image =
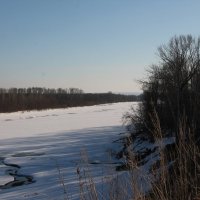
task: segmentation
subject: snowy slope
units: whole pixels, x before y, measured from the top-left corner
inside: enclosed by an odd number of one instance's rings
[[[81,107],[65,109],[55,109],[42,111],[38,111],[7,113],[0,114],[0,199],[27,199],[31,200],[36,199],[63,199],[67,196],[63,192],[67,192],[69,199],[79,199],[79,183],[77,173],[77,169],[81,168],[82,164],[81,152],[87,152],[89,166],[93,174],[94,179],[97,184],[103,179],[113,173],[114,167],[118,161],[113,159],[110,155],[112,151],[119,148],[118,144],[112,142],[119,138],[121,133],[125,132],[121,119],[124,112],[128,111],[131,105],[137,106],[137,103],[130,103],[124,103],[108,104],[86,107]],[[8,174],[13,172],[16,179],[29,178],[27,184],[11,188],[1,187],[14,179]],[[63,178],[65,189],[62,185],[61,181]]]

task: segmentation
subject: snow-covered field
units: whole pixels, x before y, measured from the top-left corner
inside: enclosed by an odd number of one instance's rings
[[[88,162],[95,182],[100,185],[104,179],[113,173],[114,168],[119,161],[110,156],[111,152],[119,148],[119,144],[113,142],[121,137],[120,134],[125,132],[125,127],[122,126],[122,117],[123,113],[129,110],[130,106],[137,106],[137,103],[130,102],[126,103],[122,103],[108,104],[85,107],[80,107],[65,109],[57,109],[38,111],[7,113],[0,114],[0,199],[10,199],[15,200],[30,199],[28,200],[39,199],[66,199],[65,191],[70,199],[79,199],[79,182],[77,173],[77,169],[81,169],[83,159],[80,154],[87,151]],[[25,183],[30,183],[19,186],[10,187],[14,178],[15,176],[15,184],[17,184],[17,179],[21,180],[26,179]]]

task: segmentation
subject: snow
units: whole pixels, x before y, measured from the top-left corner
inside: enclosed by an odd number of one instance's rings
[[[85,164],[84,159],[88,160],[88,164],[95,182],[98,188],[102,187],[102,180],[113,176],[113,172],[116,166],[119,161],[114,159],[111,155],[113,151],[119,150],[120,144],[112,142],[120,138],[120,134],[125,132],[125,127],[122,126],[122,115],[129,110],[131,106],[137,106],[137,103],[129,102],[125,103],[106,104],[94,106],[70,108],[66,109],[53,109],[41,111],[20,112],[10,113],[0,113],[0,186],[14,179],[8,173],[8,169],[16,170],[16,167],[9,165],[12,164],[19,165],[18,173],[22,175],[28,175],[33,177],[35,183],[9,188],[11,189],[0,189],[0,199],[10,199],[18,200],[27,199],[31,200],[38,199],[66,199],[66,191],[69,199],[79,199],[79,178],[77,174],[77,170],[81,170]]]
[[[83,107],[77,107],[65,109],[53,109],[41,111],[20,112],[10,113],[4,113],[0,114],[0,128],[1,134],[0,139],[19,137],[27,137],[39,134],[60,132],[65,131],[81,129],[95,127],[110,126],[121,125],[121,119],[122,115],[133,103],[127,102],[129,103],[104,104],[102,105]]]

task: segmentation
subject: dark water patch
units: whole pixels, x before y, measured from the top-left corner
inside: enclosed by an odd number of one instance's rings
[[[90,162],[89,163],[89,164],[98,165],[102,164],[107,165],[118,165],[123,163],[121,162],[110,162],[96,161],[92,161]]]
[[[36,117],[30,116],[25,119],[32,119]]]
[[[5,158],[0,157],[2,158],[0,158],[1,163],[8,167],[11,167],[5,171],[5,173],[13,177],[14,179],[14,180],[7,183],[3,185],[0,185],[0,189],[8,189],[14,187],[30,184],[35,182],[34,178],[32,177],[34,176],[22,174],[19,173],[19,169],[21,168],[19,165],[11,163],[7,163],[5,162]]]
[[[29,152],[20,152],[22,153],[17,153],[11,156],[14,157],[21,157],[34,156],[40,156],[45,155],[45,153],[41,153]]]
[[[3,120],[9,122],[10,121],[14,121],[11,119],[7,119]]]
[[[104,112],[113,110],[115,109],[103,109],[94,111],[95,112]]]

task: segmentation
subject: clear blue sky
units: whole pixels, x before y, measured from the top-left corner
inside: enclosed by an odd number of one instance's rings
[[[146,75],[145,70],[150,65],[158,60],[156,55],[157,47],[162,44],[167,42],[172,36],[182,34],[191,34],[194,36],[198,36],[200,32],[200,0],[90,0],[0,0],[0,87],[23,87],[36,86],[57,88],[78,87],[87,92],[105,92],[109,91],[118,92],[132,92],[141,90],[135,80],[141,79]]]

